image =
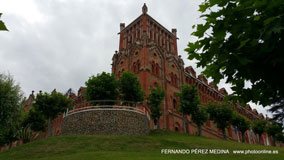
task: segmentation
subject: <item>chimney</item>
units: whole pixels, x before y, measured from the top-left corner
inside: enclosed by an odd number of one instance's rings
[[[177,30],[178,29],[174,28],[173,27],[172,32],[176,37],[177,35]]]
[[[125,27],[125,23],[120,23],[120,31],[122,31]]]

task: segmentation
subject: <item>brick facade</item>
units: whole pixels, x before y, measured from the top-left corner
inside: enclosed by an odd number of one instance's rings
[[[219,89],[213,82],[208,83],[208,81],[205,76],[201,75],[197,76],[195,71],[191,66],[185,67],[182,58],[178,55],[177,44],[177,30],[173,29],[169,31],[149,15],[147,13],[148,9],[145,3],[142,9],[142,14],[127,26],[123,23],[120,24],[119,43],[119,50],[113,55],[112,72],[118,79],[121,75],[123,71],[129,71],[135,73],[139,78],[142,87],[145,93],[145,98],[149,94],[150,88],[158,85],[164,89],[165,93],[165,99],[162,105],[162,111],[163,113],[160,119],[160,127],[168,130],[182,132],[182,121],[180,113],[178,111],[179,100],[176,93],[180,92],[180,86],[183,84],[188,84],[196,86],[198,89],[199,96],[202,104],[214,101],[222,101],[227,92],[224,88]],[[236,111],[252,120],[257,119],[264,118],[262,114],[258,114],[256,110],[252,110],[249,105],[242,107],[238,105],[233,106]],[[215,126],[213,122],[208,121],[203,128],[203,134],[208,137],[222,137],[221,133]],[[232,125],[227,130],[228,138],[236,140],[240,140],[239,132],[238,134]],[[196,126],[190,121],[190,117],[187,117],[189,124],[188,128],[191,134],[195,134],[197,131]],[[246,135],[248,143],[255,141],[256,136],[251,131],[247,131]],[[263,139],[267,139],[265,133]]]
[[[182,58],[178,55],[177,44],[177,29],[168,30],[155,20],[151,16],[147,14],[148,8],[145,4],[142,8],[142,14],[126,27],[124,23],[120,23],[119,44],[119,48],[113,56],[112,72],[118,79],[124,71],[129,71],[135,73],[138,77],[145,94],[145,99],[149,94],[150,88],[158,85],[164,89],[165,93],[165,99],[162,103],[162,115],[159,122],[160,128],[178,132],[183,132],[182,125],[182,119],[181,115],[178,111],[179,101],[177,94],[180,90],[180,86],[183,84],[188,84],[196,86],[198,89],[198,93],[202,104],[214,101],[222,101],[227,93],[224,88],[219,89],[214,83],[210,82],[202,75],[197,75],[193,68],[190,66],[185,67]],[[264,119],[265,117],[254,109],[252,110],[249,105],[242,107],[237,104],[232,106],[238,113],[252,120],[260,119]],[[76,94],[70,90],[65,94],[74,100],[75,108],[82,108],[90,105],[84,97],[85,88],[82,86]],[[222,138],[222,133],[218,130],[213,122],[209,121],[202,127],[202,134],[207,137],[216,138]],[[53,135],[59,135],[63,132],[61,130],[63,119],[63,115],[59,115],[53,122]],[[241,134],[231,125],[227,130],[227,134],[229,139],[237,141],[241,141]],[[247,143],[258,143],[258,137],[251,131],[247,131],[245,135]],[[195,124],[191,122],[190,117],[187,117],[188,124],[188,131],[192,134],[196,134],[197,130]],[[31,105],[34,100],[34,95],[33,92],[24,104],[25,111],[29,110]],[[270,145],[271,141],[267,134],[262,134],[262,143],[266,145]],[[149,111],[146,102],[144,102],[145,109]],[[153,122],[150,123],[150,128],[153,128]]]

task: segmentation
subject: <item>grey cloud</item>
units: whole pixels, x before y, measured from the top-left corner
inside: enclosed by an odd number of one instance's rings
[[[186,0],[175,1],[171,0],[157,0],[153,1],[147,0],[115,0],[49,0],[39,1],[32,1],[40,15],[33,15],[41,18],[34,22],[24,18],[19,14],[9,13],[4,13],[2,18],[6,23],[9,28],[10,32],[0,32],[0,72],[5,72],[9,71],[20,85],[27,96],[33,90],[51,91],[55,88],[60,91],[64,92],[71,88],[75,90],[82,86],[89,76],[105,71],[111,72],[111,59],[114,52],[118,47],[118,41],[119,23],[124,22],[128,24],[140,15],[142,5],[146,2],[148,6],[148,13],[168,29],[177,28],[179,40],[178,45],[179,53],[183,58],[186,65],[191,65],[196,68],[195,62],[187,60],[187,55],[184,51],[189,41],[193,41],[191,34],[193,25],[202,21],[199,18],[198,6],[201,2],[201,0],[190,1]],[[202,69],[198,68],[196,73],[200,73]],[[220,86],[226,86],[223,82]],[[0,11],[2,10],[0,5]]]

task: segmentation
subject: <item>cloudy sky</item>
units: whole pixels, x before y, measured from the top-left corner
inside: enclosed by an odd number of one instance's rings
[[[20,85],[26,96],[30,94],[32,90],[37,92],[41,90],[49,92],[55,88],[62,92],[66,92],[70,87],[76,92],[80,86],[84,86],[84,82],[91,76],[104,71],[111,72],[111,57],[118,48],[118,39],[119,25],[122,21],[127,25],[140,15],[143,3],[146,3],[148,7],[148,14],[150,15],[168,29],[177,28],[179,40],[178,43],[179,54],[184,58],[185,65],[191,65],[196,68],[195,63],[186,59],[188,55],[183,51],[189,41],[194,41],[194,37],[191,36],[192,31],[192,25],[203,22],[199,19],[198,5],[203,1],[199,0],[181,0],[177,1],[169,0],[84,0],[46,0],[42,1],[34,0],[0,0],[0,13],[3,13],[2,18],[10,32],[0,32],[0,73],[10,73]],[[230,94],[229,86],[222,82],[218,87],[225,87]],[[264,108],[253,105],[261,112],[265,112]],[[196,69],[197,73],[201,73],[201,69]]]

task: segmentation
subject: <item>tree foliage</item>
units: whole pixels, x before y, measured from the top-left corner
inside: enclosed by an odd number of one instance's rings
[[[161,109],[161,104],[164,98],[165,94],[163,90],[159,87],[159,86],[155,88],[151,88],[151,91],[148,97],[148,101],[151,112],[151,118],[153,119],[155,126],[157,126],[158,129],[159,127],[159,119],[162,114]]]
[[[209,119],[214,121],[215,124],[216,122],[217,128],[218,128],[222,131],[223,135],[223,138],[226,139],[226,132],[225,130],[231,123],[233,113],[232,109],[231,109],[229,104],[225,103],[210,103],[212,104],[208,104],[207,111],[209,114]]]
[[[119,80],[119,88],[121,96],[121,100],[128,101],[139,102],[143,100],[143,98],[144,94],[139,81],[136,75],[130,72],[123,72],[123,73]]]
[[[202,126],[208,119],[208,114],[205,108],[201,106],[197,106],[199,107],[197,108],[196,109],[191,115],[191,120],[197,125],[198,131],[198,136],[201,136],[202,134]]]
[[[86,91],[87,99],[90,100],[116,100],[118,95],[118,83],[113,74],[102,72],[101,74],[97,74],[97,76],[93,76],[88,79],[85,83],[87,87]]]
[[[47,121],[43,114],[40,111],[36,110],[33,106],[33,108],[29,110],[28,114],[24,119],[22,123],[22,127],[27,128],[25,127],[29,127],[32,131],[45,131],[47,126],[46,120]]]
[[[179,93],[180,101],[180,112],[184,114],[185,115],[189,115],[195,111],[199,104],[199,99],[196,87],[195,86],[183,85],[181,89],[181,93]]]
[[[36,111],[38,111],[43,115],[46,120],[48,120],[48,134],[51,135],[52,135],[51,130],[51,120],[52,120],[58,116],[59,114],[64,112],[68,108],[70,109],[72,106],[72,100],[65,96],[61,93],[54,91],[50,94],[45,92],[46,93],[41,93],[37,94],[34,105]]]
[[[268,123],[266,127],[266,131],[268,135],[272,136],[273,140],[273,145],[275,145],[275,141],[277,140],[277,136],[279,135],[283,135],[282,130],[283,132],[283,126],[280,124],[275,122],[271,122],[269,123]]]
[[[283,128],[282,125],[274,122],[270,123],[268,123],[267,126],[266,130],[268,135],[273,136],[274,136],[279,133],[282,132]]]
[[[207,76],[213,78],[216,84],[222,79],[227,78],[227,83],[231,83],[233,92],[232,96],[244,102],[250,101],[264,105],[281,106],[280,109],[284,107],[284,81],[283,77],[278,77],[284,73],[284,56],[283,52],[284,48],[284,0],[274,0],[272,1],[266,0],[206,0],[199,6],[199,10],[202,14],[201,18],[205,19],[205,23],[194,26],[196,30],[191,34],[197,37],[197,41],[189,43],[186,49],[189,55],[189,59],[198,59],[197,66],[206,68],[203,73]],[[251,82],[251,87],[243,89],[246,81]],[[282,116],[282,121],[284,112],[279,112]]]
[[[5,25],[3,21],[1,19],[0,22],[0,31],[3,30],[9,31],[8,30]],[[1,12],[0,15],[0,19],[2,15],[2,14]]]
[[[239,131],[241,132],[242,136],[242,142],[245,142],[245,136],[244,138],[245,133],[250,127],[250,122],[246,119],[243,117],[239,115],[237,114],[239,113],[234,113],[232,120],[232,125],[236,126]]]
[[[41,93],[37,94],[34,105],[35,109],[41,112],[44,116],[47,119],[51,118],[52,119],[56,118],[58,115],[59,114],[64,112],[68,107],[69,109],[72,107],[72,103],[71,99],[70,99],[62,94],[62,93],[57,92],[53,92],[50,94],[46,92],[45,93]]]
[[[20,118],[21,105],[20,105],[22,98],[22,93],[20,89],[20,86],[16,84],[15,83],[11,75],[8,75],[0,74],[0,145],[8,143],[12,141],[16,138],[16,134],[20,121],[19,116]]]
[[[261,136],[266,130],[266,128],[267,122],[263,120],[257,120],[253,122],[252,127],[253,131],[257,134],[258,134],[259,138],[259,143],[261,143]]]
[[[180,98],[180,106],[179,111],[182,113],[183,117],[183,126],[186,133],[188,132],[187,129],[186,115],[189,115],[193,113],[197,110],[199,103],[199,98],[197,92],[197,90],[195,86],[183,85],[182,84],[181,90],[182,91],[178,94]]]

